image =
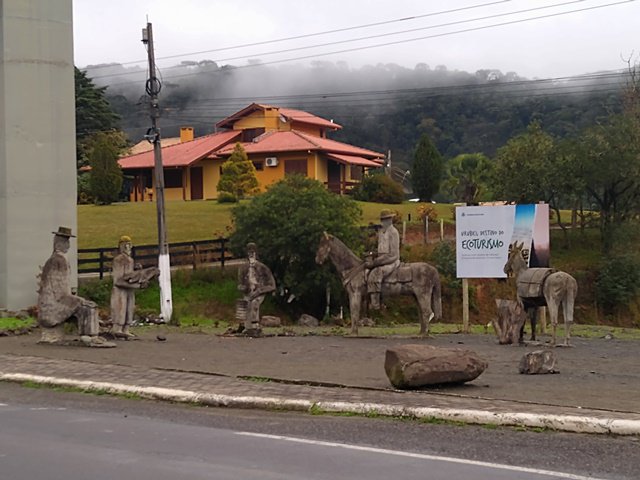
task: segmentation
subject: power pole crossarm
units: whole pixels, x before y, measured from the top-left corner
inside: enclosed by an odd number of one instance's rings
[[[147,46],[149,69],[149,78],[146,83],[145,90],[150,99],[150,117],[152,126],[147,132],[146,138],[154,145],[154,166],[155,192],[157,211],[158,243],[159,256],[158,263],[160,272],[159,279],[161,302],[160,308],[163,319],[170,324],[173,309],[172,302],[170,261],[166,231],[164,196],[164,179],[162,159],[160,130],[158,126],[159,110],[158,95],[162,86],[156,75],[155,57],[154,53],[152,23],[147,23],[147,27],[142,32],[142,42]]]

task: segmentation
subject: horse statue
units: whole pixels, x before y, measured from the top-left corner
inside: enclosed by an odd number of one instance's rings
[[[522,254],[523,244],[514,243],[504,268],[504,273],[510,276],[514,275],[516,279],[518,300],[526,309],[547,305],[549,312],[550,319],[552,326],[552,345],[556,345],[556,331],[560,306],[562,306],[565,326],[565,345],[570,346],[570,327],[573,322],[574,303],[577,293],[577,281],[568,273],[548,268],[529,268]],[[532,340],[535,340],[535,312],[532,317]]]
[[[410,263],[402,264],[382,282],[382,295],[396,295],[400,294],[413,295],[416,299],[419,307],[420,323],[420,335],[428,335],[429,322],[434,318],[439,320],[442,316],[441,301],[441,286],[438,271],[432,266],[427,263]],[[363,300],[367,295],[367,286],[364,261],[355,254],[339,239],[325,232],[321,239],[315,258],[317,264],[322,264],[329,258],[337,270],[341,278],[349,297],[351,320],[351,334],[357,335],[361,309]]]

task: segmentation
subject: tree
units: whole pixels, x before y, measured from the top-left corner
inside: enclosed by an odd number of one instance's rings
[[[640,203],[640,133],[636,119],[631,115],[611,115],[606,121],[583,132],[579,142],[579,153],[581,160],[581,174],[584,180],[586,191],[599,210],[603,250],[607,253],[611,250],[615,240],[615,229],[635,214]]]
[[[474,153],[470,154],[462,154],[457,156],[450,161],[447,166],[447,178],[445,182],[445,186],[455,201],[463,202],[469,204],[473,204],[477,203],[483,193],[487,194],[492,165],[489,159],[481,153]]]
[[[383,172],[374,172],[364,176],[361,183],[356,187],[353,195],[354,199],[367,202],[371,202],[393,204],[399,204],[403,202],[405,197],[404,191],[401,185],[389,177]]]
[[[541,201],[548,203],[555,212],[559,223],[565,234],[565,244],[569,241],[567,231],[561,217],[560,209],[571,204],[571,198],[579,191],[582,184],[578,170],[578,161],[574,151],[569,142],[558,143],[550,134],[544,132],[539,122],[533,121],[525,132],[509,140],[505,146],[498,148],[493,174],[493,185],[494,195],[497,199],[521,203],[537,203]]]
[[[75,76],[75,101],[76,123],[77,165],[79,168],[88,164],[89,153],[92,147],[93,138],[96,134],[111,131],[118,131],[118,125],[120,118],[113,110],[105,94],[107,87],[96,87],[93,82],[84,71],[74,68]],[[124,135],[120,132],[114,139],[122,139]],[[118,148],[128,146],[125,138],[124,145],[119,144]]]
[[[361,215],[360,207],[351,199],[331,193],[320,182],[298,175],[292,175],[274,184],[266,192],[255,197],[248,203],[239,205],[232,210],[232,218],[236,229],[230,237],[231,248],[236,254],[243,255],[248,241],[257,243],[259,259],[271,269],[281,294],[278,301],[283,306],[318,315],[322,314],[326,284],[332,284],[332,292],[343,292],[339,278],[326,267],[315,265],[315,254],[321,237],[325,231],[338,237],[348,245],[355,247],[359,244],[359,230],[356,225]],[[287,302],[292,298],[296,299],[291,305]]]
[[[219,192],[225,192],[233,195],[238,199],[244,198],[247,195],[252,195],[259,192],[259,185],[256,176],[256,170],[253,164],[249,159],[242,145],[238,142],[235,146],[233,152],[227,161],[223,162],[221,176],[217,188]]]
[[[420,139],[414,153],[413,164],[411,170],[411,180],[414,193],[419,196],[420,201],[430,201],[435,194],[438,193],[443,174],[444,164],[442,157],[435,146],[427,135],[423,134]]]
[[[108,135],[104,134],[98,134],[93,145],[89,158],[91,168],[90,179],[90,189],[96,203],[107,205],[118,200],[123,181],[123,175],[118,162],[118,151],[110,140]]]

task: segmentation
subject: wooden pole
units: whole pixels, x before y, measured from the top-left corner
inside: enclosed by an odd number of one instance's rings
[[[463,312],[463,333],[469,333],[469,284],[467,278],[462,278],[462,294],[463,306],[462,304]]]

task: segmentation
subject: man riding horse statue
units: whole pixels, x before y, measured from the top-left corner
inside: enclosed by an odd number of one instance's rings
[[[429,322],[433,319],[440,319],[442,315],[440,278],[436,268],[424,262],[400,264],[399,257],[399,233],[392,224],[394,214],[388,210],[382,210],[381,215],[382,228],[378,236],[378,251],[376,256],[371,255],[364,261],[353,252],[339,239],[325,232],[321,238],[316,255],[316,262],[321,265],[328,259],[332,262],[341,278],[349,299],[349,307],[351,319],[351,334],[357,334],[361,308],[366,297],[371,295],[373,308],[380,308],[380,295],[413,295],[417,302],[420,320],[420,335],[428,335]]]
[[[370,300],[369,307],[373,310],[379,310],[381,305],[380,294],[382,290],[382,282],[394,272],[400,264],[400,243],[398,231],[393,224],[394,213],[388,209],[383,209],[380,214],[380,220],[382,227],[378,232],[378,242],[377,255],[370,254],[365,260],[365,265],[368,270],[367,281],[367,288]]]

